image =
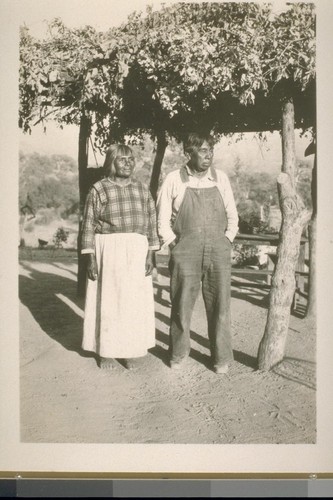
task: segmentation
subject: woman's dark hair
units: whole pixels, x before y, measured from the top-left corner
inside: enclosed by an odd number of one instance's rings
[[[214,138],[208,134],[207,135],[196,133],[189,133],[185,140],[184,141],[184,152],[190,154],[192,154],[194,150],[198,150],[202,145],[205,141],[206,141],[212,149],[214,146]]]
[[[103,172],[105,176],[110,177],[114,177],[115,175],[114,161],[118,155],[123,156],[129,155],[133,155],[133,151],[129,146],[122,144],[114,144],[107,149],[106,154],[105,160],[103,166]]]

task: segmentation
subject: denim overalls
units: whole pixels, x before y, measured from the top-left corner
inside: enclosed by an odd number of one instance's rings
[[[173,225],[173,230],[177,237],[177,244],[171,251],[169,266],[171,278],[171,287],[170,291],[172,305],[170,335],[170,346],[171,360],[177,362],[187,357],[190,351],[190,322],[194,306],[202,282],[202,292],[206,310],[208,325],[208,333],[212,359],[214,366],[221,366],[234,358],[231,344],[230,311],[231,248],[231,244],[225,235],[227,224],[227,218],[223,200],[217,186],[209,188],[192,188],[188,186],[185,191],[184,197]],[[188,183],[189,179],[186,168],[181,168],[180,173],[182,182]],[[213,180],[217,180],[216,171],[211,169]]]

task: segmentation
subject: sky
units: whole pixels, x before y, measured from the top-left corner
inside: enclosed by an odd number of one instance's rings
[[[118,25],[126,20],[127,16],[134,11],[144,11],[147,5],[151,5],[154,10],[158,10],[163,4],[167,5],[175,2],[178,0],[166,0],[162,1],[158,0],[11,0],[11,4],[20,24],[26,23],[31,29],[31,33],[35,36],[43,36],[46,31],[46,25],[45,20],[50,20],[55,17],[61,17],[65,24],[71,27],[76,27],[88,24],[103,31],[108,29],[109,27]],[[276,13],[286,9],[287,2],[280,0],[273,0],[273,11]],[[200,0],[191,0],[195,2]]]
[[[128,15],[134,11],[144,11],[147,4],[152,5],[154,9],[160,8],[163,3],[169,3],[173,0],[168,0],[164,2],[153,0],[51,0],[14,0],[14,3],[20,6],[17,13],[20,24],[24,23],[29,27],[32,34],[38,37],[43,37],[46,32],[46,20],[50,20],[56,17],[60,17],[68,27],[77,27],[85,25],[90,25],[94,27],[98,30],[104,31],[125,21]]]
[[[281,147],[281,139],[278,133],[267,134],[267,141],[263,142],[258,139],[254,134],[245,134],[240,141],[236,136],[232,138],[223,138],[220,143],[216,145],[214,158],[216,163],[216,166],[226,170],[230,169],[238,157],[244,166],[258,171],[267,170],[273,172],[280,171],[282,158]],[[35,127],[30,135],[20,133],[20,148],[23,152],[28,153],[37,152],[41,154],[67,154],[76,160],[78,153],[78,127],[74,126],[65,126],[62,131],[54,124],[50,122],[44,132],[42,127]],[[296,152],[298,159],[304,159],[304,152],[310,141],[309,137],[300,137],[298,133],[295,134]],[[103,156],[96,152],[97,164],[93,153],[90,146],[89,151],[89,166],[102,166],[103,162]]]

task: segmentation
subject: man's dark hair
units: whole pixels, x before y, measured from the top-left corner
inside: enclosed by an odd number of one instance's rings
[[[198,150],[202,145],[202,144],[206,141],[212,149],[214,146],[214,138],[208,134],[193,133],[189,133],[187,137],[185,138],[184,143],[184,152],[190,154],[195,150]]]

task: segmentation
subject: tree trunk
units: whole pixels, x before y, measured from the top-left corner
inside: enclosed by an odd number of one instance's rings
[[[150,191],[155,201],[156,201],[162,163],[164,158],[165,151],[168,143],[167,144],[166,134],[164,130],[157,133],[157,148],[152,171],[150,183]]]
[[[77,291],[77,295],[80,297],[84,297],[85,293],[86,279],[86,262],[81,253],[81,233],[83,214],[86,196],[89,187],[87,184],[88,151],[89,146],[90,128],[90,119],[83,113],[81,117],[79,133],[78,169],[79,171],[79,190],[80,202],[79,225],[79,229],[77,246],[78,250],[78,268]]]
[[[277,252],[277,263],[273,274],[268,315],[264,335],[259,345],[258,358],[259,370],[269,370],[283,359],[289,326],[290,310],[295,290],[295,271],[299,253],[301,236],[304,225],[310,218],[310,212],[304,208],[304,204],[296,192],[296,181],[295,177],[296,163],[294,126],[294,107],[291,99],[282,106],[282,140],[283,160],[282,171],[277,180],[280,206],[282,214],[282,223],[280,233],[280,240]]]
[[[165,152],[167,145],[166,135],[165,131],[161,131],[157,133],[157,147],[153,165],[150,183],[150,191],[155,202],[156,202],[160,176],[161,172],[161,168],[163,161]],[[155,271],[157,266],[155,251],[153,254],[153,263]]]
[[[311,318],[315,317],[316,311],[316,243],[317,221],[317,158],[315,152],[314,164],[312,174],[312,182],[311,186],[312,202],[313,210],[308,232],[309,232],[309,279],[308,292],[307,315],[306,313],[307,318]]]

